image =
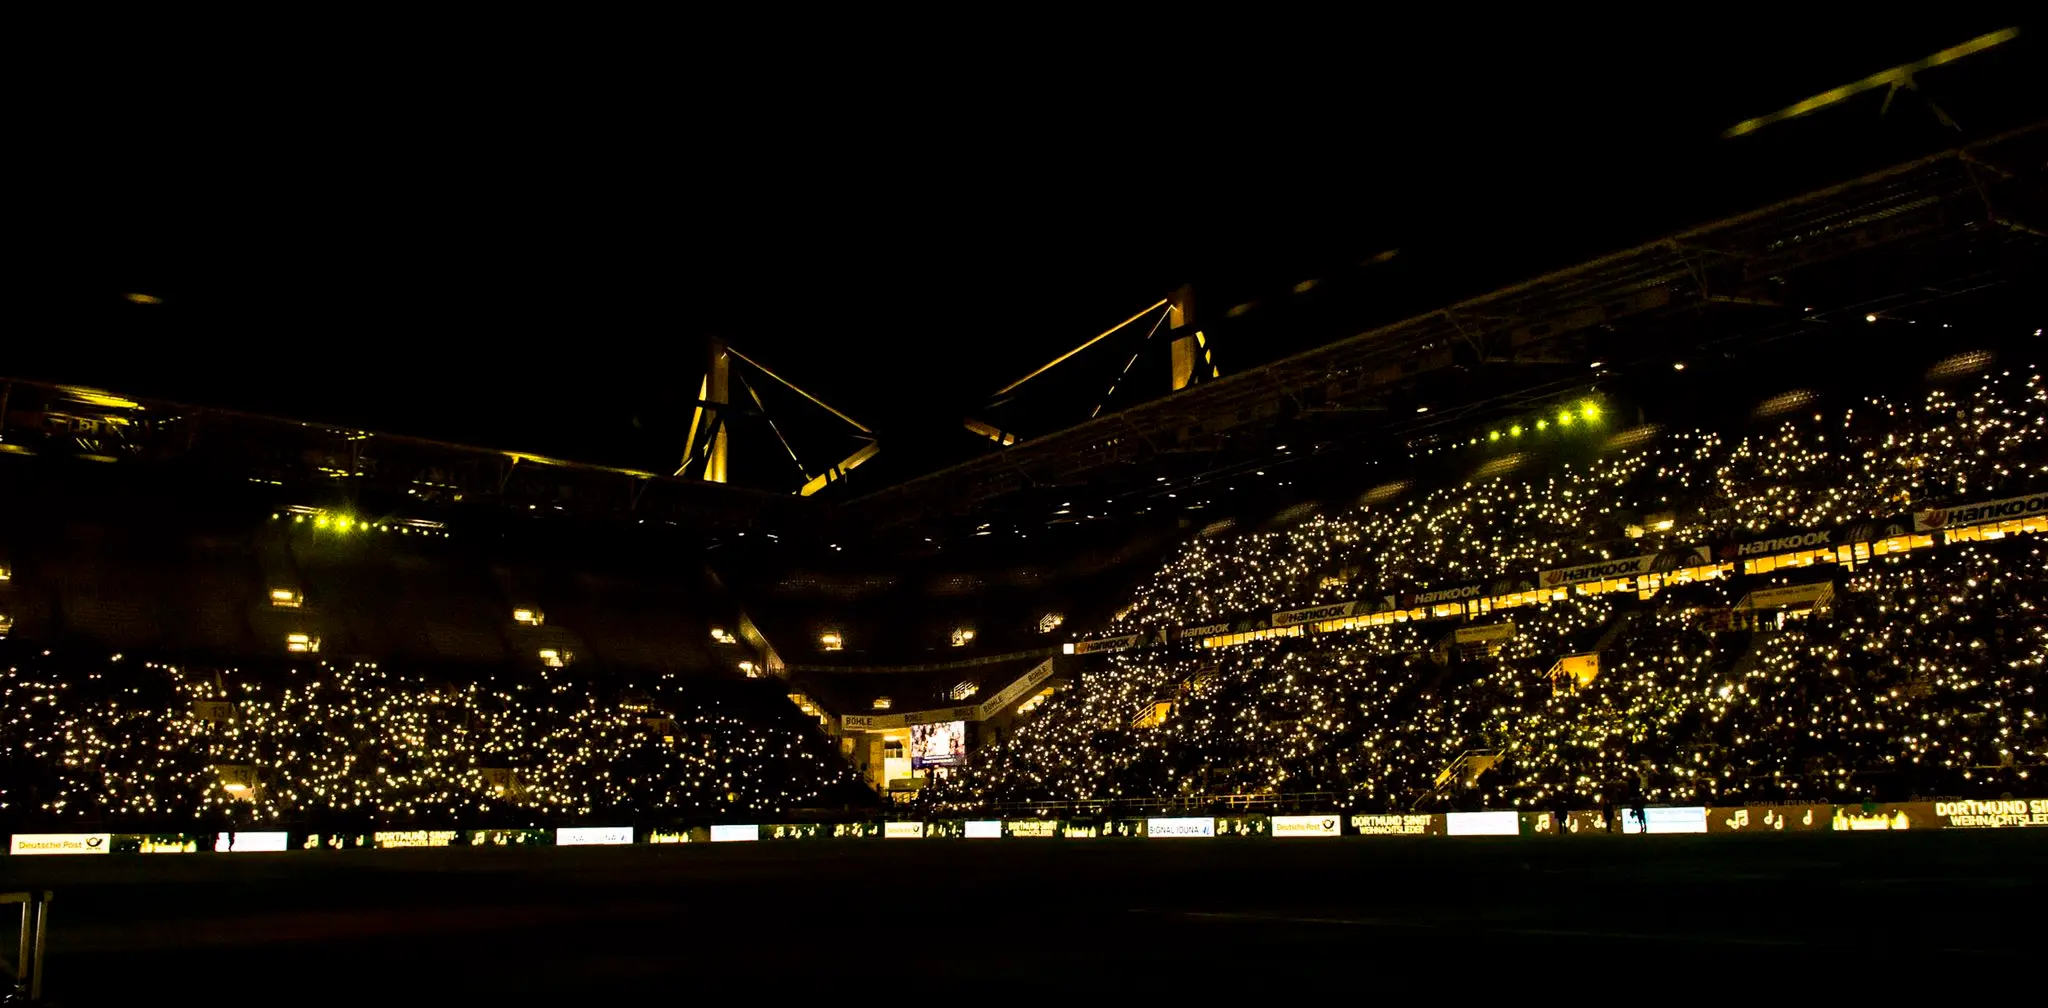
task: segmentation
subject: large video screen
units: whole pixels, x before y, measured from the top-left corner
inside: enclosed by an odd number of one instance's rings
[[[911,726],[911,763],[913,769],[941,766],[965,765],[967,752],[967,729],[965,720]]]

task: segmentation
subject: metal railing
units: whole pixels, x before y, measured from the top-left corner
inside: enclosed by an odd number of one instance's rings
[[[1319,812],[1335,807],[1346,807],[1357,798],[1352,793],[1340,791],[1312,791],[1189,795],[1155,798],[1127,798],[1084,800],[1010,801],[987,803],[937,803],[920,810],[936,817],[964,817],[1082,819],[1140,817],[1180,813],[1201,813],[1221,815],[1283,812],[1293,809]]]
[[[5,964],[14,981],[7,1003],[39,1003],[42,998],[43,967],[49,906],[54,894],[48,891],[0,893],[0,904],[17,903],[21,905],[20,929],[17,955],[13,962]]]

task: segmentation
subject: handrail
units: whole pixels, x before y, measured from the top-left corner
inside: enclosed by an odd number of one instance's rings
[[[1352,802],[1356,796],[1345,791],[1313,791],[1309,792],[1265,792],[1188,795],[1154,798],[1132,798],[1034,801],[1024,800],[989,803],[938,803],[925,811],[946,818],[986,815],[1005,818],[1014,813],[1036,817],[1073,818],[1076,814],[1109,818],[1123,815],[1138,816],[1167,812],[1191,812],[1214,811],[1227,815],[1296,804],[1320,808]]]
[[[49,905],[55,895],[49,891],[0,893],[0,904],[20,903],[22,908],[17,956],[13,963],[5,963],[13,978],[12,993],[14,997],[26,999],[26,1003],[39,1003],[42,998],[42,981]]]

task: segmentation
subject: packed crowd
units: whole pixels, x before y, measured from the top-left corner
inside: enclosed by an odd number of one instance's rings
[[[1672,586],[1647,600],[1630,593],[1583,595],[1507,612],[1517,631],[1493,653],[1467,654],[1449,646],[1451,623],[1407,623],[1259,641],[1219,650],[1127,652],[1088,672],[926,798],[941,810],[1003,803],[1141,801],[1238,794],[1342,794],[1352,808],[1577,807],[1622,801],[1707,802],[2026,793],[2048,754],[2041,702],[2048,651],[2048,567],[2033,536],[1895,553],[1843,573],[1832,566]],[[1379,501],[1281,530],[1193,540],[1139,591],[1118,620],[1121,631],[1190,625],[1458,581],[1490,578],[1691,543],[1720,543],[1789,524],[1809,527],[1898,514],[1918,506],[2028,491],[2048,477],[2048,387],[2035,367],[1984,374],[1965,391],[1937,390],[1909,405],[1870,399],[1829,418],[1796,394],[1767,403],[1771,421],[1754,434],[1671,433],[1539,476],[1495,475],[1411,500]],[[1747,590],[1834,574],[1841,587],[1832,609],[1735,631],[1709,629],[1701,615],[1730,607]],[[1589,683],[1551,678],[1557,658],[1597,649],[1599,668]],[[1672,523],[1632,543],[1622,530],[1661,513]]]
[[[1145,800],[1314,793],[1353,809],[1557,807],[1632,801],[1707,802],[2024,793],[2048,754],[2040,694],[2048,684],[2048,567],[2033,536],[1888,554],[1847,572],[1809,567],[1795,579],[1836,578],[1834,604],[1805,618],[1731,631],[1701,619],[1788,572],[1669,586],[1655,596],[1579,594],[1507,612],[1515,633],[1476,649],[1453,645],[1450,622],[1404,622],[1204,649],[1114,654],[923,793],[934,812],[1017,802]],[[437,680],[443,669],[390,669],[372,661],[318,661],[240,670],[16,647],[0,660],[0,820],[15,826],[369,822],[531,825],[593,819],[709,819],[849,806],[874,798],[784,697],[763,685],[595,676],[584,670],[493,669]],[[1821,525],[2036,488],[2048,473],[2048,386],[2033,368],[1991,373],[1965,391],[1936,390],[1910,406],[1871,400],[1829,417],[1795,396],[1774,401],[1771,424],[1751,435],[1619,432],[1603,456],[1544,467],[1510,453],[1464,484],[1421,495],[1371,494],[1367,503],[1278,530],[1195,538],[1136,593],[1114,630],[1184,626],[1732,538],[1786,524]],[[1558,658],[1597,651],[1595,674],[1558,676]]]
[[[162,664],[116,655],[85,656],[30,650],[0,661],[0,818],[17,825],[107,824],[138,828],[240,823],[537,825],[623,819],[674,820],[839,807],[873,800],[824,738],[781,694],[760,682],[684,682],[672,677],[641,684],[575,670],[502,670],[457,682],[366,661],[323,661],[241,669]]]

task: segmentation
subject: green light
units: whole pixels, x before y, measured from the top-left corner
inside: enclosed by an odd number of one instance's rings
[[[1582,416],[1589,421],[1596,419],[1600,416],[1601,412],[1597,403],[1589,400],[1583,403],[1580,411]]]
[[[1541,431],[1547,429],[1548,423],[1546,420],[1540,419],[1536,422],[1536,430]]]
[[[1574,416],[1571,411],[1567,410],[1559,413],[1558,421],[1560,425],[1569,425],[1574,421]]]
[[[1510,427],[1509,434],[1514,437],[1520,437],[1523,432],[1523,427],[1518,424]]]
[[[1501,432],[1497,430],[1489,431],[1488,438],[1489,441],[1498,441],[1502,436]]]

